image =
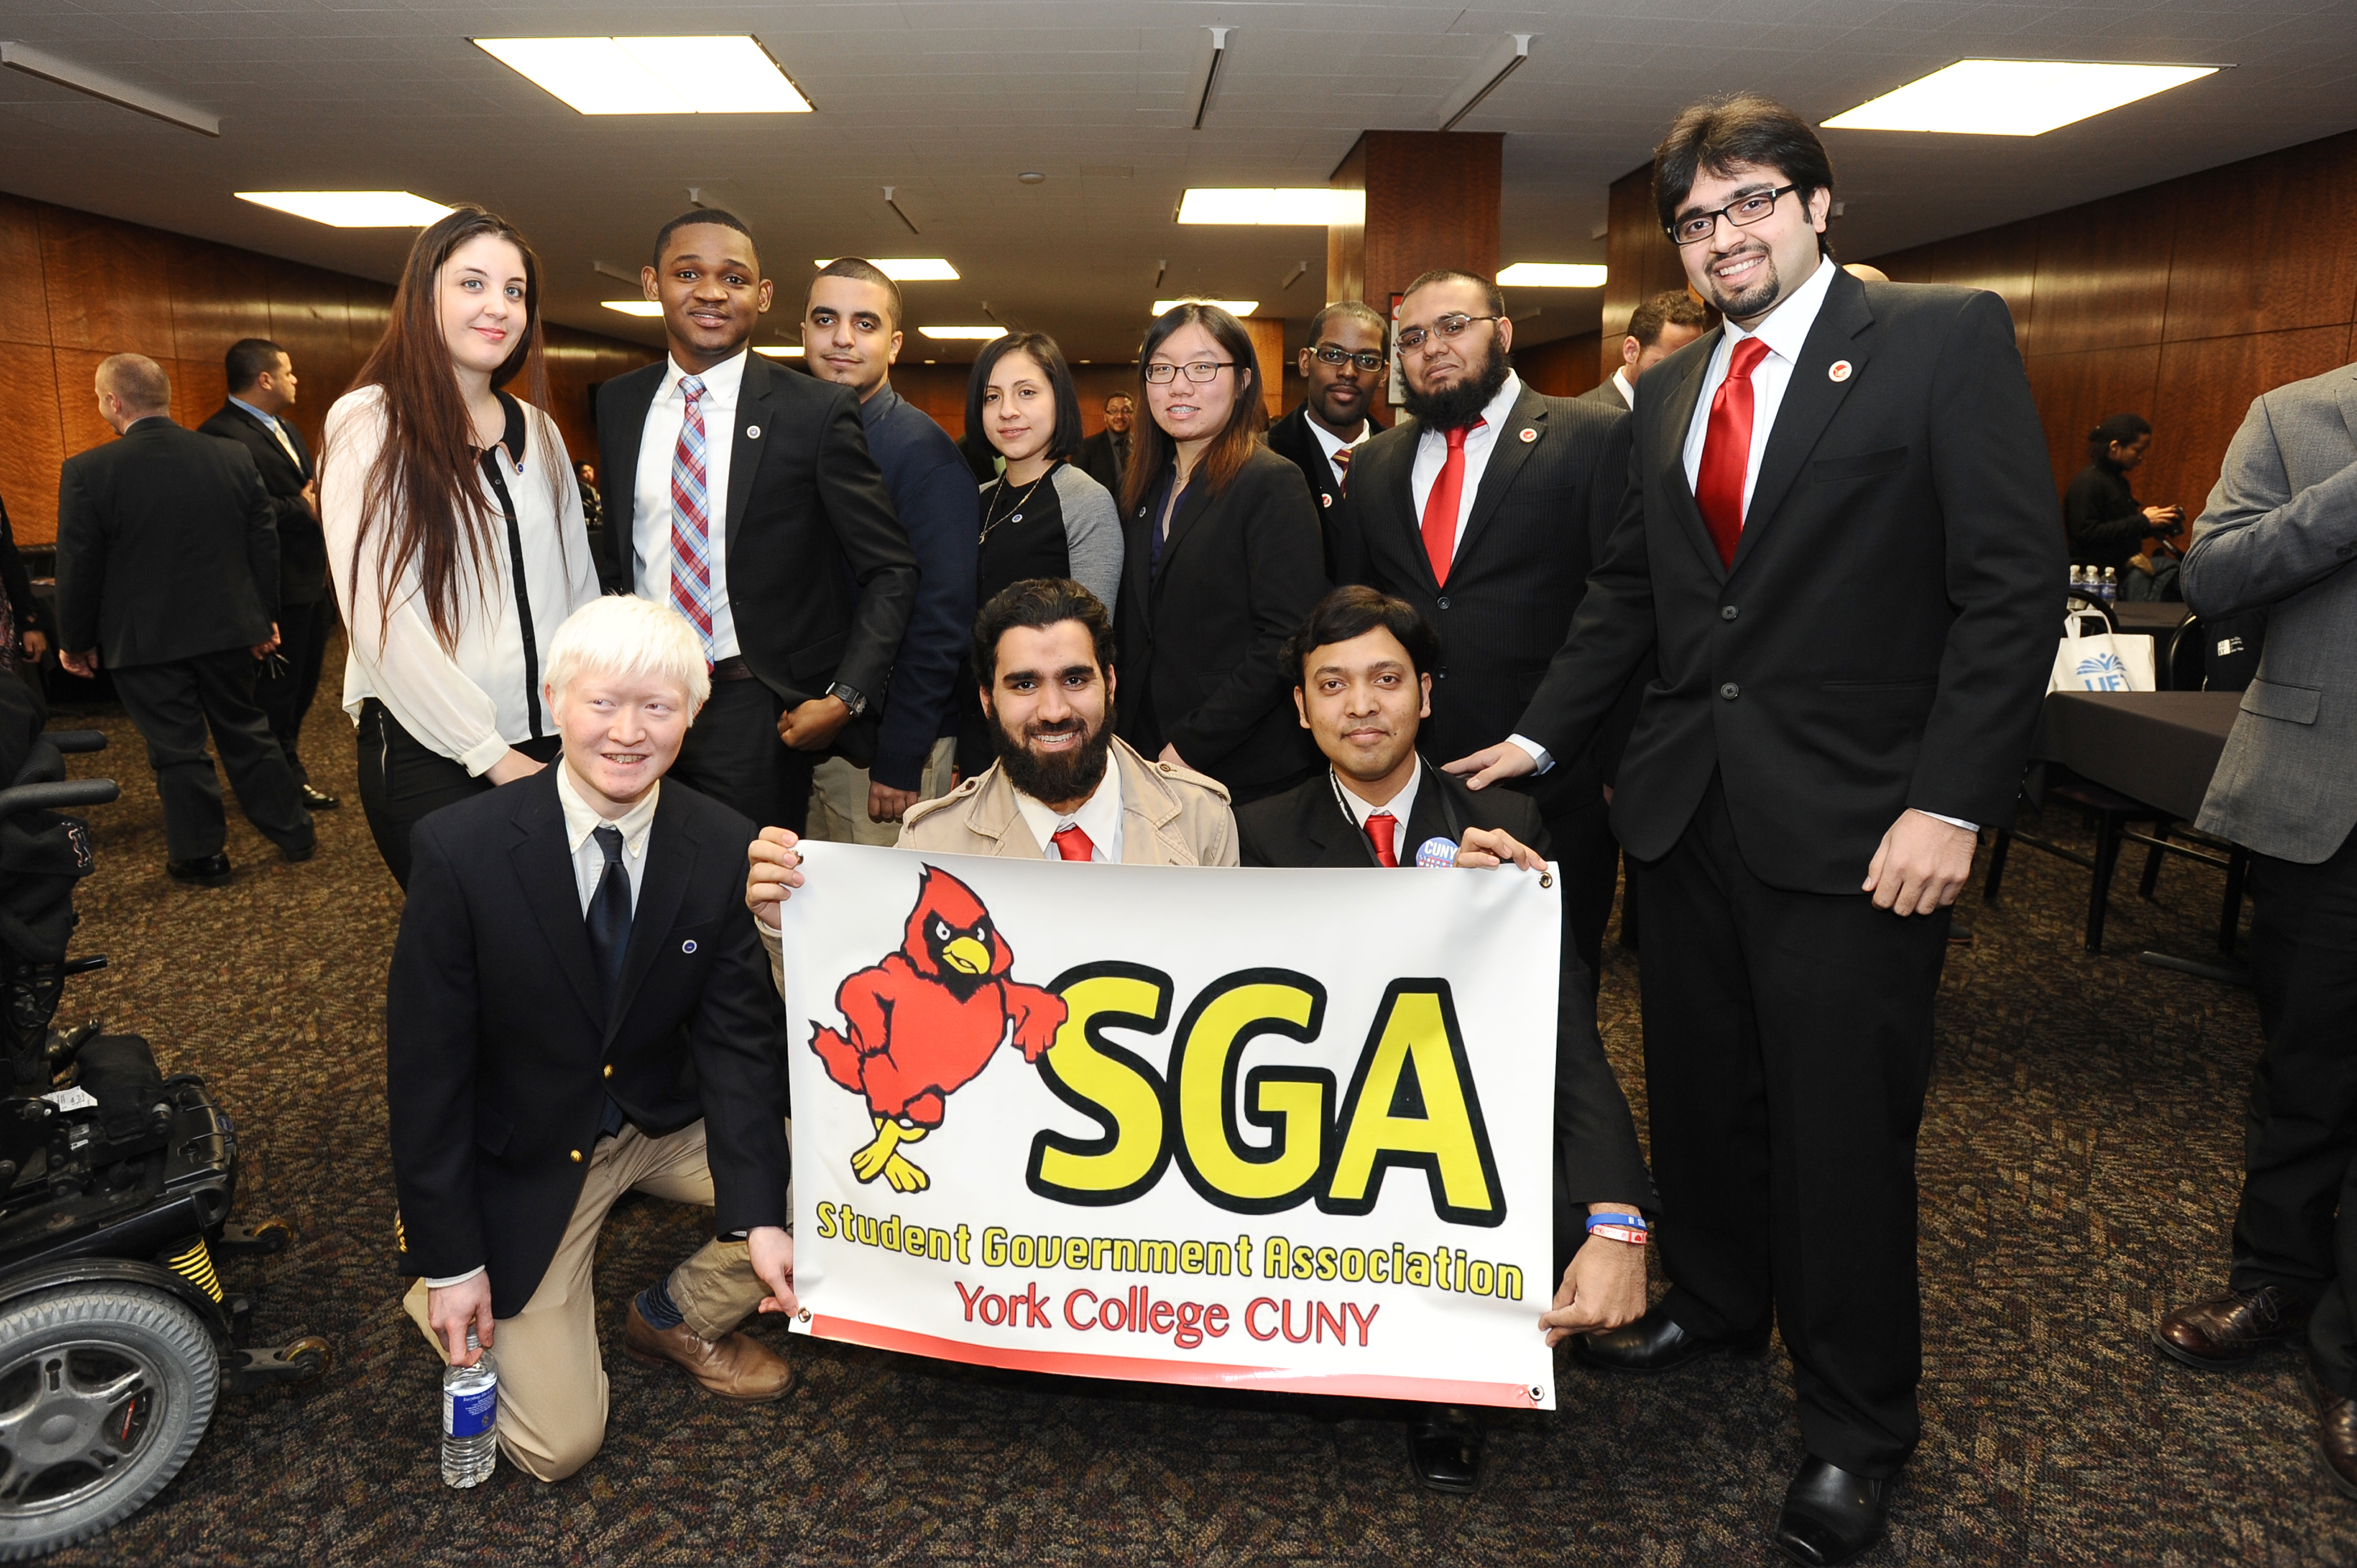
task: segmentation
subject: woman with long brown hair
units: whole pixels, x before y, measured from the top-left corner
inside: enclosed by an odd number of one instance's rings
[[[399,284],[387,332],[325,424],[320,499],[323,527],[350,643],[343,704],[360,727],[360,791],[373,837],[389,868],[406,886],[411,827],[429,811],[540,770],[558,751],[557,729],[541,694],[541,646],[573,610],[598,596],[579,494],[562,437],[547,413],[537,258],[516,229],[481,209],[462,206],[419,234]],[[525,403],[506,389],[520,377],[533,400]]]
[[[1236,804],[1279,792],[1308,777],[1317,757],[1290,700],[1295,679],[1283,666],[1279,650],[1328,590],[1318,517],[1300,469],[1257,440],[1267,420],[1251,338],[1239,319],[1216,305],[1186,301],[1155,319],[1140,347],[1139,400],[1148,417],[1139,421],[1123,485],[1125,540],[1121,605],[1115,622],[1120,645],[1117,733],[1145,755],[1205,773],[1227,786]]]

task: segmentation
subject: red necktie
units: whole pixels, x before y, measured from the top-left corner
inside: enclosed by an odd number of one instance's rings
[[[1375,812],[1366,819],[1364,829],[1372,844],[1380,865],[1386,868],[1396,868],[1398,865],[1395,844],[1395,835],[1398,825],[1397,819],[1387,812]],[[1461,448],[1453,446],[1452,452]]]
[[[1456,547],[1465,464],[1464,444],[1470,430],[1485,427],[1486,420],[1478,418],[1470,426],[1445,431],[1448,455],[1428,495],[1422,521],[1422,534],[1437,584],[1446,584]]]
[[[1332,456],[1332,466],[1338,474],[1338,489],[1342,495],[1348,496],[1348,474],[1353,449],[1350,447],[1343,447],[1336,450]]]
[[[1746,338],[1735,346],[1728,372],[1713,397],[1695,489],[1695,499],[1724,565],[1730,565],[1743,529],[1744,488],[1749,467],[1754,409],[1752,373],[1770,350],[1760,338]]]
[[[1056,832],[1052,836],[1051,843],[1061,860],[1085,862],[1092,860],[1095,846],[1084,831],[1077,825],[1071,825]]]

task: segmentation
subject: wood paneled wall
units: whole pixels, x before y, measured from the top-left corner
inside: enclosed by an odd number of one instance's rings
[[[2087,464],[2086,432],[2110,413],[2137,412],[2156,426],[2152,452],[2132,480],[2141,500],[2200,511],[2253,397],[2283,383],[2319,374],[2357,356],[2357,133],[2344,134],[2007,225],[1872,259],[1896,281],[1965,284],[1992,289],[2007,300],[2047,435],[2058,489]]]
[[[1590,332],[1559,338],[1527,348],[1517,347],[1513,358],[1517,372],[1524,382],[1544,394],[1573,398],[1600,383],[1599,333]],[[1618,364],[1618,345],[1623,333],[1614,338]]]
[[[1621,364],[1621,347],[1631,317],[1640,304],[1662,291],[1689,289],[1678,250],[1663,231],[1654,207],[1652,191],[1652,166],[1650,162],[1615,180],[1609,188],[1606,282],[1600,327],[1596,344],[1596,381],[1600,381]]]
[[[231,344],[245,337],[269,337],[288,349],[301,392],[294,418],[316,450],[322,422],[385,329],[393,292],[391,285],[58,206],[0,195],[0,488],[20,543],[47,542],[54,538],[59,468],[64,458],[113,437],[97,413],[92,388],[94,368],[111,354],[133,350],[155,358],[173,379],[173,417],[192,427],[217,410],[226,394],[222,358]],[[657,358],[653,350],[594,334],[553,326],[547,344],[553,414],[576,458],[595,458],[589,387]]]
[[[1503,136],[1501,133],[1367,131],[1329,178],[1332,188],[1364,191],[1364,224],[1329,228],[1327,299],[1362,299],[1388,316],[1392,295],[1427,269],[1455,268],[1488,278],[1498,271]]]

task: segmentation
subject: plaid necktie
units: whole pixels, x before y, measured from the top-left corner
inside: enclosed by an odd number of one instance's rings
[[[708,665],[713,659],[713,622],[705,429],[699,403],[706,389],[699,377],[686,376],[679,383],[686,405],[672,467],[671,497],[673,513],[670,579],[670,601],[673,607],[696,628]]]

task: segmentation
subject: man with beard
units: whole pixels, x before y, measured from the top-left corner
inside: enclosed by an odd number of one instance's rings
[[[1462,273],[1437,270],[1414,280],[1400,302],[1398,340],[1409,418],[1364,444],[1351,464],[1345,576],[1406,601],[1434,625],[1441,639],[1426,741],[1437,758],[1454,758],[1528,733],[1522,717],[1583,597],[1589,567],[1620,506],[1628,485],[1628,415],[1608,407],[1541,394],[1522,384],[1509,364],[1513,328],[1494,283]],[[1603,746],[1593,741],[1558,756],[1525,742],[1540,768],[1518,784],[1536,803],[1566,882],[1566,961],[1585,964],[1583,987],[1590,1000],[1615,884],[1618,849],[1607,825]],[[1641,682],[1629,678],[1631,712]]]
[[[1327,305],[1310,322],[1308,345],[1299,351],[1298,367],[1306,384],[1303,402],[1270,428],[1266,439],[1271,449],[1299,466],[1319,507],[1329,577],[1340,579],[1345,563],[1337,553],[1348,536],[1339,515],[1346,504],[1349,467],[1361,446],[1381,429],[1369,416],[1370,406],[1383,381],[1387,332],[1383,317],[1362,301],[1351,300]]]

